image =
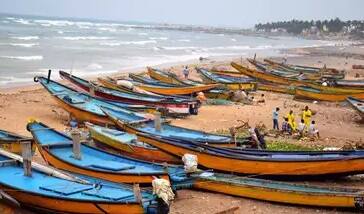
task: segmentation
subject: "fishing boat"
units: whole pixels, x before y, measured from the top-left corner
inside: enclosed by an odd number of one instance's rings
[[[127,123],[118,113],[111,109],[104,108],[102,109],[119,128],[124,130],[129,133],[135,134],[138,136],[142,133],[147,133],[152,135],[157,136],[175,139],[183,139],[201,143],[204,144],[208,144],[226,146],[235,146],[232,138],[228,136],[220,135],[216,134],[212,134],[200,131],[189,129],[171,125],[165,123],[161,124],[161,130],[156,129],[154,121],[147,122],[134,124]],[[242,143],[246,141],[245,139],[237,139],[238,143]],[[142,141],[148,144],[150,143],[147,141]]]
[[[117,130],[99,126],[90,123],[86,123],[86,126],[88,129],[92,138],[99,144],[101,144],[101,148],[104,150],[110,148],[115,151],[123,155],[142,160],[153,162],[176,164],[181,164],[181,160],[173,156],[143,142],[137,140],[137,136],[133,134],[128,134],[128,133]]]
[[[220,84],[196,85],[198,86],[165,86],[153,85],[138,83],[135,82],[135,86],[144,90],[154,93],[164,95],[190,95],[199,92],[207,91],[216,88],[220,86]],[[108,87],[114,88],[118,88],[122,89],[122,86],[117,85],[117,82],[104,79],[101,82],[100,80],[101,84],[102,84]]]
[[[251,69],[233,62],[230,64],[236,69],[243,74],[259,80],[265,82],[269,82],[277,84],[285,85],[289,85],[293,87],[298,86],[305,86],[319,90],[324,92],[331,93],[336,94],[334,93],[342,94],[344,93],[349,94],[353,94],[363,92],[363,88],[346,87],[326,86],[323,85],[319,83],[307,81],[301,81],[294,79],[282,77],[273,74],[261,72],[261,71]]]
[[[337,69],[331,68],[322,68],[306,66],[298,65],[294,65],[276,62],[272,60],[268,59],[264,59],[264,61],[273,66],[275,66],[288,71],[293,72],[313,73],[325,73],[333,75],[340,75],[344,79],[343,72],[339,72]]]
[[[31,176],[25,176],[23,172],[22,157],[2,150],[0,157],[0,185],[2,198],[9,198],[15,203],[19,203],[19,205],[41,213],[63,213],[86,214],[140,214],[145,213],[148,208],[148,202],[138,201],[131,186],[100,181],[95,182],[86,178],[80,178],[68,173],[61,172],[53,168],[35,163],[32,163],[32,169]],[[149,200],[153,198],[150,192],[142,191],[141,198]]]
[[[177,75],[171,72],[164,71],[157,69],[149,67],[146,69],[148,70],[148,74],[151,78],[159,81],[165,83],[177,85],[186,86],[192,86],[188,84],[178,78]]]
[[[359,89],[364,90],[364,80],[336,80],[335,82],[334,80],[334,85],[340,87],[342,87],[354,89]]]
[[[281,85],[272,83],[263,82],[259,82],[257,85],[257,90],[266,91],[274,92],[279,93],[289,94],[294,95],[295,93],[295,87],[285,85]]]
[[[207,83],[219,83],[224,85],[224,87],[230,90],[256,90],[257,85],[254,81],[253,79],[245,77],[222,76],[222,75],[215,74],[210,72],[206,69],[200,68],[196,68],[197,71],[200,75],[203,80]]]
[[[185,154],[192,154],[197,156],[198,160],[198,164],[206,168],[225,172],[243,174],[248,174],[256,176],[274,176],[285,177],[290,176],[302,178],[308,176],[331,176],[356,174],[364,172],[364,151],[354,151],[342,153],[323,153],[319,154],[315,153],[300,153],[296,154],[292,153],[287,154],[278,152],[276,153],[258,153],[246,154],[206,145],[196,143],[189,141],[164,138],[143,133],[138,135],[138,139],[171,154],[181,157]]]
[[[360,100],[352,97],[348,97],[347,100],[355,110],[357,110],[360,116],[364,119],[364,99],[362,99]]]
[[[131,92],[124,92],[96,85],[90,82],[62,71],[60,71],[60,76],[64,79],[68,80],[79,88],[97,97],[112,101],[130,104],[145,105],[163,108],[167,109],[167,115],[179,117],[188,115],[192,112],[197,112],[198,105],[196,100],[192,99],[173,97],[165,97],[146,95],[135,94]]]
[[[34,152],[36,147],[34,143],[33,144],[33,139],[31,138],[20,135],[5,130],[1,130],[0,128],[0,148],[16,154],[21,154],[22,150],[21,146],[21,142],[27,141],[31,141],[32,143],[32,152]]]
[[[344,101],[349,97],[351,97],[359,99],[364,99],[364,92],[352,93],[342,94],[344,93],[332,93],[315,89],[314,88],[306,87],[296,87],[295,90],[295,97],[297,98],[301,98],[313,100],[328,101],[335,102],[339,102]]]
[[[57,168],[75,173],[82,174],[109,181],[119,183],[145,183],[149,184],[153,180],[153,176],[159,176],[166,179],[169,179],[168,170],[161,165],[153,163],[134,159],[127,157],[109,153],[105,151],[83,144],[80,145],[81,157],[77,159],[73,152],[73,141],[70,137],[49,127],[44,124],[35,121],[28,124],[27,128],[32,134],[42,157],[47,163]]]
[[[363,205],[364,197],[361,189],[346,188],[317,186],[302,184],[298,184],[268,180],[244,177],[234,175],[209,172],[199,173],[191,174],[191,177],[194,178],[193,187],[197,189],[204,190],[226,194],[234,196],[249,198],[267,201],[299,205],[324,207],[349,208],[364,209]]]
[[[146,118],[151,116],[147,114],[131,111],[124,109],[125,107],[129,108],[130,107],[145,109],[145,107],[141,106],[134,106],[118,103],[114,103],[97,98],[95,98],[87,94],[78,92],[69,87],[54,81],[43,77],[37,77],[36,80],[42,84],[52,96],[59,106],[65,110],[70,113],[71,117],[76,118],[80,122],[88,121],[94,123],[103,125],[106,124],[113,125],[113,123],[103,112],[99,107],[107,107],[123,113],[121,114],[127,113],[127,115],[122,115],[131,119],[142,120]]]
[[[173,84],[162,82],[158,80],[147,77],[142,75],[130,73],[129,76],[129,78],[136,82],[137,82],[150,85],[164,86],[169,87],[175,86],[177,85]]]

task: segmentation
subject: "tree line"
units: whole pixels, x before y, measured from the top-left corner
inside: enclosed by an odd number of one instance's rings
[[[338,18],[334,19],[321,21],[320,20],[316,21],[313,20],[309,21],[296,20],[294,19],[290,21],[270,22],[263,24],[260,23],[255,25],[255,30],[259,31],[272,32],[273,30],[284,31],[288,33],[295,34],[300,34],[306,31],[313,31],[325,33],[337,33],[341,32],[348,33],[363,33],[364,29],[364,21],[355,20],[343,21]]]

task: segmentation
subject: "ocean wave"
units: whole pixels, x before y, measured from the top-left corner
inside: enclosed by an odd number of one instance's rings
[[[180,42],[191,42],[191,40],[187,39],[180,39],[176,41]]]
[[[38,46],[40,44],[38,43],[10,43],[9,45],[13,46],[17,46],[22,47],[30,48],[34,46]]]
[[[12,76],[8,76],[6,77],[2,76],[1,78],[0,76],[0,86],[3,85],[7,85],[13,83],[22,83],[31,82],[34,80],[31,78],[21,78]]]
[[[154,40],[167,40],[170,38],[166,37],[149,37],[149,39]]]
[[[98,70],[103,68],[103,66],[99,64],[95,63],[91,63],[93,64],[89,64],[87,67],[87,69],[94,70]]]
[[[112,46],[129,45],[139,45],[154,44],[158,42],[154,40],[146,40],[144,41],[128,41],[112,42],[105,42],[99,44],[101,45],[108,46]]]
[[[101,31],[115,32],[118,31],[114,28],[106,27],[101,27],[97,29]]]
[[[160,49],[169,50],[190,50],[201,49],[201,48],[194,46],[169,46],[169,47],[167,46],[165,47],[160,47]]]
[[[138,33],[138,35],[143,36],[147,36],[149,34],[147,33]]]
[[[61,37],[62,39],[75,41],[78,40],[104,40],[113,39],[110,37],[104,37],[88,36],[77,36],[73,37]]]
[[[33,61],[36,61],[43,60],[43,56],[39,55],[34,55],[36,56],[0,56],[0,58],[10,59],[15,60]]]
[[[11,21],[25,25],[31,25],[32,23],[31,24],[29,20],[25,20],[25,19],[20,18],[18,19],[14,19]]]
[[[37,36],[18,36],[16,37],[11,37],[12,39],[25,40],[37,40],[40,38]]]

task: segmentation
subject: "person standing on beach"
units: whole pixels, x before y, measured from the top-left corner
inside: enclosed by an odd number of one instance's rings
[[[275,129],[279,130],[279,126],[278,122],[279,112],[280,108],[278,106],[273,112],[273,129]]]
[[[183,69],[183,74],[186,80],[187,78],[188,80],[189,72],[188,66],[184,66],[186,67]]]
[[[290,111],[287,115],[286,117],[288,118],[288,123],[290,126],[292,130],[292,131],[296,131],[297,126],[295,121],[295,117],[292,110],[290,110]]]
[[[312,113],[308,106],[305,106],[305,108],[302,113],[302,118],[304,121],[306,128],[307,130],[310,125]]]

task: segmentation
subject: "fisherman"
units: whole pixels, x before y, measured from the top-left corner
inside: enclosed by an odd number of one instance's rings
[[[279,126],[278,122],[279,112],[280,108],[279,107],[275,107],[277,108],[273,111],[273,129],[275,129],[279,130]]]
[[[298,126],[299,137],[301,138],[304,137],[304,133],[306,129],[306,127],[305,122],[302,118]]]
[[[257,126],[254,130],[255,133],[258,139],[259,144],[257,145],[259,145],[258,148],[262,149],[266,149],[266,143],[264,138],[264,134],[261,134],[258,129]]]
[[[308,133],[310,137],[315,137],[320,138],[319,131],[315,126],[315,122],[314,119],[311,123],[310,127],[309,125]]]
[[[183,70],[183,74],[186,80],[187,78],[188,80],[189,72],[188,66],[185,66]]]
[[[203,103],[207,101],[207,99],[204,94],[203,92],[198,92],[196,98],[200,103]]]
[[[290,110],[290,111],[287,115],[286,117],[288,118],[288,123],[292,131],[296,131],[297,126],[295,121],[295,117],[292,110]]]
[[[306,128],[307,130],[310,124],[312,113],[308,106],[305,106],[305,108],[302,113],[302,119],[303,119],[306,126]]]

